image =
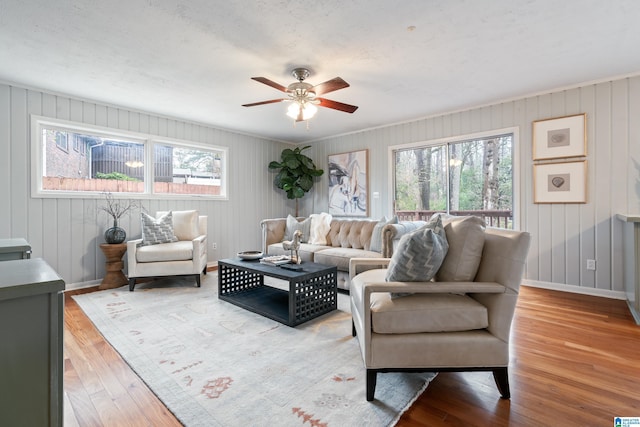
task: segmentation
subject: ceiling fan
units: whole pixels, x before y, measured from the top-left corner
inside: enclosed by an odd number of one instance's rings
[[[247,104],[242,105],[245,107],[249,107],[285,101],[291,102],[287,115],[298,121],[308,120],[314,115],[317,110],[316,105],[349,113],[356,111],[359,107],[319,97],[318,96],[351,86],[339,76],[320,84],[314,86],[303,81],[311,74],[307,68],[296,68],[292,71],[292,75],[299,81],[289,85],[286,87],[264,77],[252,77],[252,79],[276,89],[287,94],[287,98],[282,98]]]

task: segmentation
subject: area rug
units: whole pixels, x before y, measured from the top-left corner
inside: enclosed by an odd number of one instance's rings
[[[338,310],[294,328],[286,326],[218,299],[216,274],[209,273],[202,282],[202,288],[196,288],[192,279],[164,279],[137,286],[135,292],[129,292],[127,287],[74,296],[76,301],[106,339],[176,417],[186,426],[393,426],[402,414],[426,388],[434,374],[398,373],[378,374],[375,401],[367,403],[365,393],[365,371],[357,340],[351,336],[351,320],[347,295],[339,293]]]

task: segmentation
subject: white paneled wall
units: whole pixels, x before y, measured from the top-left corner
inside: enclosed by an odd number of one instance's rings
[[[176,200],[142,200],[147,211],[195,209],[208,216],[209,242],[216,242],[219,250],[213,251],[209,246],[209,261],[233,256],[237,251],[260,248],[259,221],[265,217],[283,216],[290,211],[281,194],[273,190],[272,175],[267,168],[269,161],[277,159],[285,145],[281,143],[182,121],[18,87],[0,83],[0,201],[0,238],[25,237],[33,247],[33,257],[42,257],[69,283],[80,283],[101,279],[105,274],[104,259],[99,244],[104,242],[103,233],[108,224],[107,218],[95,209],[101,201],[96,199],[44,198],[32,198],[30,192],[30,118],[31,114],[191,141],[229,147],[228,180],[228,201]],[[133,215],[122,220],[121,225],[131,238],[140,235],[139,216]]]
[[[526,273],[527,281],[545,286],[564,285],[581,292],[620,296],[624,289],[622,279],[622,228],[614,214],[621,212],[640,213],[640,76],[574,88],[391,126],[374,129],[313,142],[313,155],[319,167],[327,168],[327,155],[369,148],[369,181],[370,215],[375,218],[391,214],[392,204],[389,177],[388,147],[398,145],[512,127],[519,127],[518,165],[519,177],[518,188],[520,204],[514,209],[521,229],[531,232],[533,238]],[[584,204],[533,204],[532,121],[579,113],[587,113],[588,167],[588,202]],[[328,204],[328,181],[324,179],[319,182],[308,210],[326,211]],[[586,271],[586,259],[596,259],[597,271]],[[371,199],[372,192],[380,192],[380,199]]]
[[[529,231],[533,236],[526,274],[527,281],[544,285],[562,286],[582,292],[618,295],[622,293],[622,228],[615,218],[617,212],[640,213],[640,77],[632,77],[554,92],[385,127],[373,129],[313,142],[309,154],[320,168],[327,169],[327,155],[363,149],[369,149],[369,215],[375,219],[391,213],[388,151],[390,146],[513,127],[520,129],[517,165],[519,205],[514,209],[521,229]],[[33,114],[229,147],[229,201],[172,201],[157,199],[142,202],[147,210],[196,209],[209,216],[209,240],[218,244],[218,251],[209,250],[209,261],[231,256],[238,251],[260,248],[259,221],[264,218],[285,216],[295,210],[295,204],[272,186],[273,176],[267,169],[268,162],[278,159],[285,144],[187,122],[13,86],[0,84],[0,198],[0,238],[25,237],[33,245],[34,256],[45,258],[69,284],[97,280],[104,276],[104,257],[99,248],[107,221],[96,213],[97,199],[33,199],[30,194],[30,115]],[[533,169],[531,141],[533,120],[587,113],[588,163],[588,204],[533,204]],[[300,202],[300,215],[328,210],[328,180],[323,174],[312,192]],[[130,236],[140,235],[137,217],[131,217],[122,224]],[[586,258],[597,260],[597,271],[586,271]],[[373,192],[380,192],[380,198],[372,199]]]

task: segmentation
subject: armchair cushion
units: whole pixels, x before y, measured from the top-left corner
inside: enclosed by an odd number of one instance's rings
[[[386,276],[386,281],[413,281],[426,282],[431,280],[440,268],[448,249],[446,234],[440,217],[436,216],[423,227],[402,237],[398,246],[391,259]]]
[[[174,261],[193,260],[193,241],[178,241],[159,245],[152,245],[139,247],[136,251],[136,261],[140,263]]]
[[[377,293],[372,296],[371,306],[372,320],[372,332],[386,334],[453,332],[483,329],[488,326],[488,315],[486,307],[468,296],[460,294],[416,294],[400,298],[392,298],[389,293]]]
[[[447,282],[448,281],[473,281],[481,261],[485,238],[485,223],[481,218],[474,216],[464,216],[460,217],[450,216],[442,219],[449,248],[440,268],[435,277],[437,281]]]
[[[141,211],[142,244],[142,246],[153,245],[164,243],[174,242],[178,240],[174,235],[172,221],[172,212],[169,212],[156,219]]]
[[[186,211],[172,211],[172,216],[173,232],[177,239],[181,241],[185,240],[190,241],[194,239],[200,235],[198,224],[199,213],[195,210],[188,210]],[[164,212],[159,212],[155,215],[158,217],[164,214]]]

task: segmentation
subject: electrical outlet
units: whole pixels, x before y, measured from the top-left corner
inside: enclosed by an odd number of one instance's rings
[[[216,242],[212,242],[211,246],[212,250],[217,250],[217,244]]]
[[[595,271],[596,269],[596,260],[591,259],[587,259],[586,267],[588,271],[589,270]]]

